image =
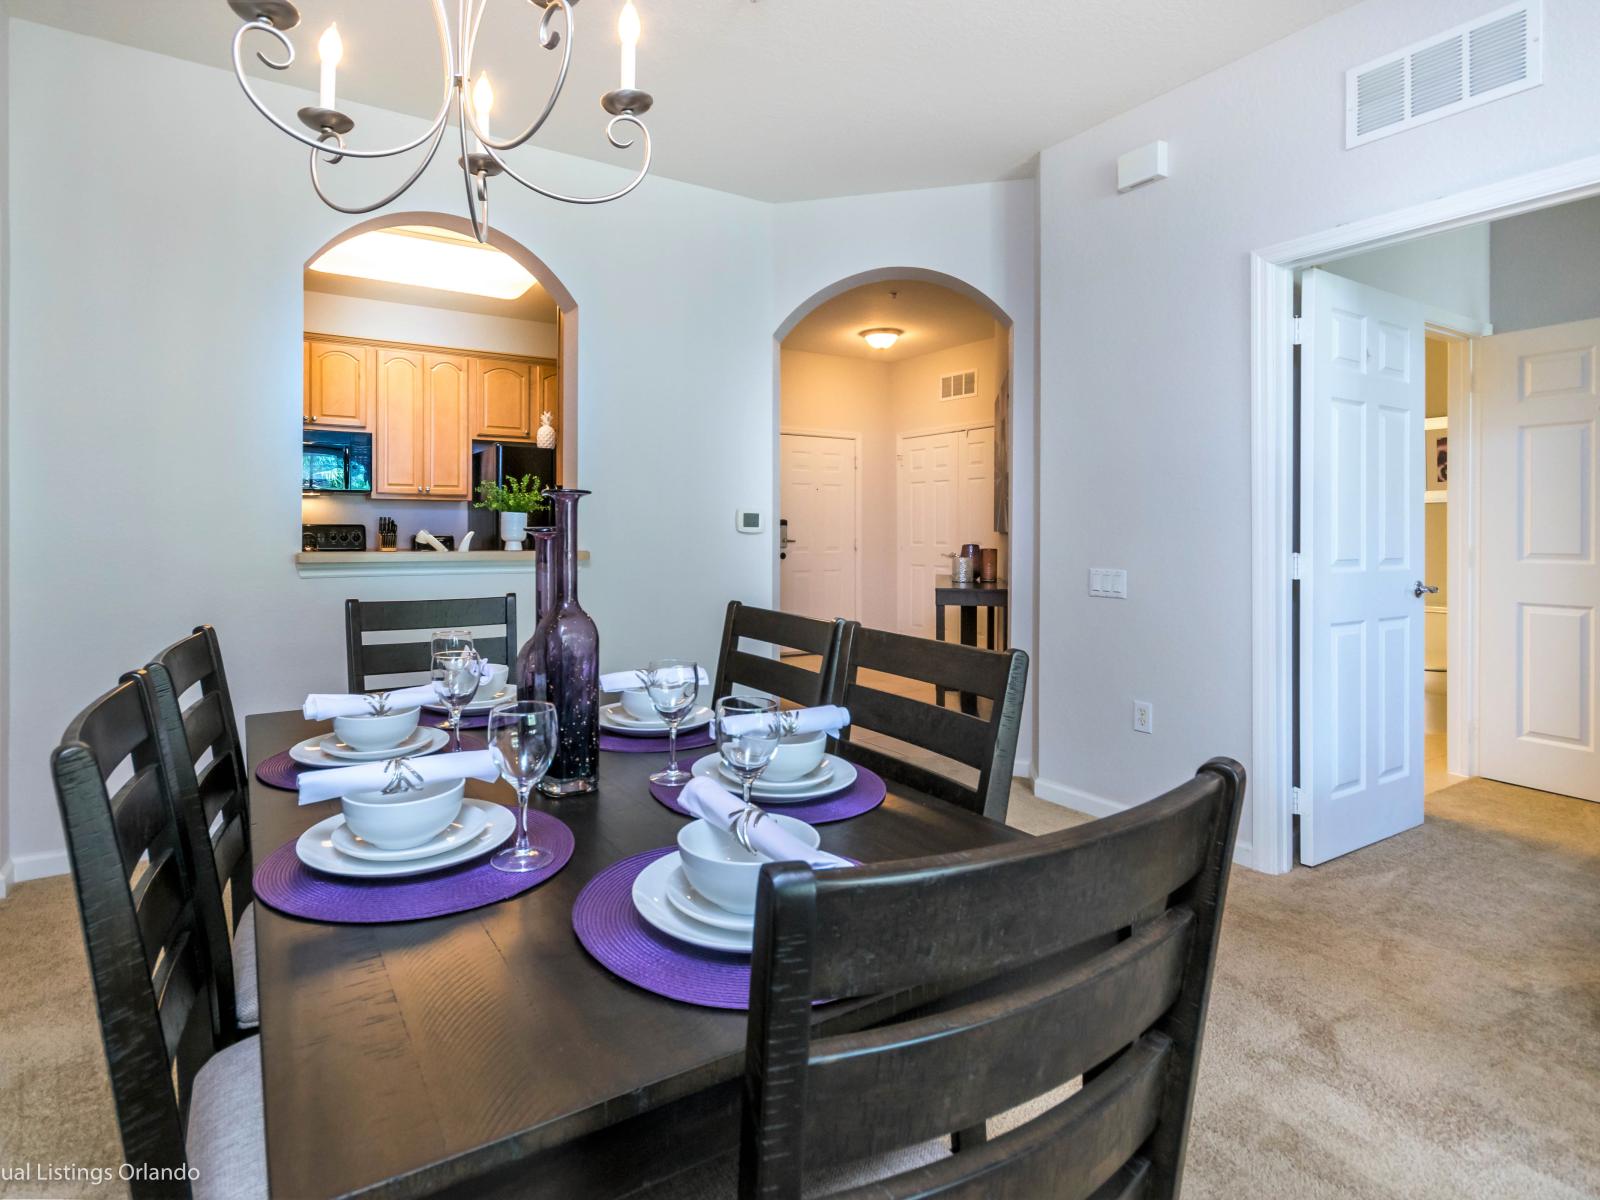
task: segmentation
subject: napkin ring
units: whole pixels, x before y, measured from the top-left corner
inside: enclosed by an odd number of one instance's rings
[[[390,711],[389,703],[390,695],[387,691],[368,694],[366,699],[371,715],[378,716],[387,715]]]
[[[385,766],[385,773],[391,777],[389,782],[381,789],[381,794],[392,795],[407,791],[422,789],[425,785],[423,778],[412,764],[410,757],[400,757],[388,761]]]
[[[744,807],[734,815],[730,828],[737,841],[748,853],[757,854],[751,842],[750,834],[753,827],[768,815],[764,810],[754,805]]]

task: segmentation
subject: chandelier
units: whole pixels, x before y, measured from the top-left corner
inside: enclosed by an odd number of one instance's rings
[[[319,41],[321,71],[318,104],[297,111],[305,132],[280,119],[257,97],[245,75],[243,60],[245,40],[252,33],[264,34],[279,43],[281,58],[256,51],[257,60],[273,70],[287,70],[296,59],[287,31],[299,25],[300,13],[291,0],[227,0],[244,22],[232,39],[234,73],[251,104],[274,126],[309,148],[311,184],[319,198],[332,209],[350,215],[366,214],[387,206],[405,193],[427,168],[445,138],[453,112],[460,139],[460,158],[472,231],[479,242],[488,242],[488,180],[503,174],[543,197],[571,204],[601,204],[624,197],[644,180],[651,162],[650,134],[641,117],[654,103],[650,94],[635,88],[635,56],[640,24],[632,0],[627,1],[617,24],[621,45],[621,86],[601,97],[601,106],[611,117],[605,128],[607,140],[617,149],[629,149],[636,140],[625,127],[636,129],[644,157],[635,174],[622,188],[599,196],[571,196],[546,188],[518,173],[501,155],[525,144],[541,129],[556,106],[567,76],[574,38],[573,9],[579,0],[526,0],[544,11],[538,25],[538,44],[547,51],[560,50],[559,67],[551,93],[531,123],[512,137],[496,139],[491,132],[492,86],[485,72],[474,76],[472,64],[478,27],[489,0],[457,0],[457,25],[452,32],[443,0],[432,0],[445,82],[439,110],[426,131],[407,143],[384,149],[358,149],[345,142],[356,122],[336,106],[335,83],[343,46],[336,25],[330,25]],[[348,206],[333,200],[325,190],[320,168],[351,159],[381,159],[421,152],[415,170],[395,189],[370,205]]]

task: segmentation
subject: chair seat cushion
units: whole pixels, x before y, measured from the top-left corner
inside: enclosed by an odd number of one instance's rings
[[[264,1200],[268,1197],[262,1073],[259,1037],[249,1037],[215,1054],[194,1077],[186,1141],[187,1161],[197,1175],[191,1186],[194,1200]]]
[[[242,1028],[255,1028],[259,1026],[259,1000],[256,969],[256,933],[254,900],[246,907],[234,933],[232,948],[233,971],[235,984],[236,1020]]]

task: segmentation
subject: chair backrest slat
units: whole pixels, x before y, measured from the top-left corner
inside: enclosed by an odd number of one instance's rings
[[[883,732],[915,729],[918,735],[914,744],[936,749],[940,755],[969,766],[982,767],[987,761],[991,741],[989,723],[977,717],[866,686],[855,686],[849,690],[848,701],[853,727]],[[888,734],[909,742],[895,731]]]
[[[982,1126],[984,1121],[1081,1075],[1085,1086],[1066,1100],[997,1139],[848,1195],[880,1197],[923,1195],[1117,1197],[1177,1195],[1222,904],[1244,790],[1244,769],[1229,759],[1208,762],[1192,780],[1141,806],[1052,835],[931,858],[817,872],[795,863],[764,866],[757,892],[741,1162],[741,1196],[795,1200],[810,1145],[838,1163]],[[820,996],[914,995],[921,1006],[865,1031],[813,1040],[811,1006]]]
[[[773,610],[755,608],[734,600],[728,605],[718,665],[713,684],[713,699],[732,694],[736,685],[767,693],[798,706],[812,706],[828,702],[833,685],[846,623],[839,619],[829,622]],[[746,640],[821,656],[820,666],[815,672],[778,658],[753,653],[740,646]]]
[[[501,627],[504,632],[475,638],[476,649],[488,661],[511,666],[520,646],[517,634],[515,593],[503,596],[409,601],[346,601],[347,688],[352,692],[372,691],[371,677],[395,675],[425,676],[431,665],[430,635],[435,629]],[[365,642],[367,633],[416,633],[418,637],[401,641]]]

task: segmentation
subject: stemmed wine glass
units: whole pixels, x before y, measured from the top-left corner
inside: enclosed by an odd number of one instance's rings
[[[722,762],[741,780],[744,804],[748,810],[752,804],[751,794],[753,784],[770,762],[782,737],[777,700],[765,697],[741,697],[720,698],[716,703],[717,743]],[[754,729],[731,734],[727,727],[727,718],[753,718]]]
[[[557,748],[557,716],[555,706],[547,701],[528,700],[511,702],[492,708],[488,720],[488,738],[491,751],[502,775],[517,791],[519,810],[517,835],[513,845],[496,853],[490,860],[492,866],[505,872],[524,872],[538,869],[552,858],[551,851],[530,845],[527,832],[527,814],[530,792],[549,769]]]
[[[649,698],[657,713],[667,725],[669,738],[669,763],[666,769],[649,775],[649,781],[677,787],[688,782],[692,774],[679,768],[677,754],[677,737],[679,724],[693,709],[699,693],[699,667],[697,663],[683,660],[665,659],[650,662],[643,676]]]
[[[465,630],[439,630],[432,637],[431,678],[437,695],[449,711],[448,727],[453,728],[455,752],[461,749],[461,707],[475,695],[482,680],[480,662],[471,633]]]

